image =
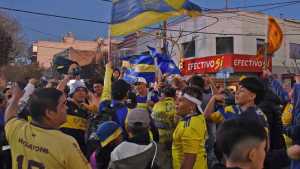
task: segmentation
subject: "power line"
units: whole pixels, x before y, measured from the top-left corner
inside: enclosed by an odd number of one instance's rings
[[[300,3],[300,1],[296,1],[298,2],[288,3],[290,4],[281,5],[277,6],[264,9],[258,11],[261,12],[269,10],[272,10],[278,8],[286,7],[287,6],[294,5]]]
[[[38,12],[29,11],[25,10],[21,10],[12,8],[2,7],[0,5],[0,9],[2,9],[6,10],[19,12],[26,13],[43,16],[53,17],[66,19],[82,21],[97,23],[106,24],[110,24],[110,22],[104,21],[100,21],[88,19],[78,18],[74,17],[64,16],[57,15],[44,13]],[[223,35],[229,35],[246,36],[263,36],[265,35],[253,34],[238,34],[234,33],[230,34],[221,33],[213,32],[209,32],[193,31],[181,30],[171,29],[155,28],[151,27],[147,27],[144,29],[157,30],[162,30],[174,32],[192,33],[212,34]]]
[[[235,13],[235,16],[225,17],[220,19],[231,19],[236,20],[241,22],[245,22],[254,23],[259,25],[263,25],[265,23],[260,23],[256,21],[261,20],[265,20],[260,18],[250,16],[245,14]],[[273,7],[264,9],[258,11],[256,12],[261,12],[269,10],[274,10],[272,9],[280,8],[288,6],[293,5],[300,3],[300,1],[295,2],[294,0],[293,3],[291,3],[283,5]],[[243,16],[251,18],[255,20],[255,21],[244,20],[232,19],[239,16]],[[300,27],[290,26],[292,25],[285,25],[291,27],[300,28]]]
[[[219,18],[217,17],[205,15],[202,16],[213,18],[217,20],[216,21],[206,26],[196,30],[196,31],[200,31],[212,26],[218,23],[219,22]],[[182,37],[187,36],[193,34],[193,32],[189,33],[185,35],[182,35]]]
[[[103,21],[99,21],[87,19],[77,18],[73,17],[63,16],[51,14],[44,13],[38,12],[29,11],[25,10],[21,10],[12,8],[2,7],[0,5],[0,9],[2,9],[6,10],[19,12],[32,14],[36,15],[52,17],[59,18],[75,20],[90,22],[96,23],[109,24],[111,23],[109,22]],[[150,27],[146,27],[146,29],[159,30],[173,31],[177,32],[194,33],[200,33],[202,32],[188,31],[179,30],[169,29],[156,28]]]
[[[278,5],[282,5],[292,3],[299,3],[300,1],[300,0],[296,0],[298,1],[288,1],[284,2],[268,3],[260,4],[252,5],[244,6],[240,6],[226,9],[229,10],[244,9],[252,8],[263,7]],[[225,10],[223,9],[210,9],[207,11],[221,11],[221,12]]]
[[[113,1],[109,0],[100,0],[98,1],[110,2],[111,3]]]
[[[52,37],[56,39],[60,39],[61,37],[60,36],[49,33],[42,31],[36,29],[25,25],[23,25],[24,28],[29,30],[33,32],[39,33],[45,35],[49,37]]]
[[[106,24],[110,24],[110,22],[104,21],[102,21],[87,19],[74,17],[64,16],[52,14],[37,12],[30,11],[26,10],[22,10],[13,8],[9,8],[0,6],[0,9],[11,11],[26,13],[27,13],[35,15],[45,16],[59,18],[74,20],[81,21],[97,23]]]

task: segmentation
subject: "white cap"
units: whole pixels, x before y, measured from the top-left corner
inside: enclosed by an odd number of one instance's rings
[[[136,82],[137,83],[143,83],[147,84],[147,82],[145,78],[141,77],[137,77]]]
[[[70,80],[68,83],[68,85],[70,89],[69,94],[73,94],[78,88],[85,88],[85,89],[87,88],[83,80]]]

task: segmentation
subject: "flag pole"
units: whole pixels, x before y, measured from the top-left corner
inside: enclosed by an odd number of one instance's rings
[[[108,36],[108,49],[107,62],[113,61],[112,60],[112,50],[111,35],[111,26],[109,23]]]
[[[267,24],[265,25],[267,25],[266,28],[265,33],[266,31],[265,35],[266,33],[266,40],[264,46],[265,50],[264,51],[264,59],[263,70],[268,70],[268,62],[269,64],[268,57],[268,46],[269,30],[269,18],[267,14],[266,17]]]

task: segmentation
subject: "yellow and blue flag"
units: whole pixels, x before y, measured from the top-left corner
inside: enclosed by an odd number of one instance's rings
[[[180,74],[180,70],[179,69],[171,58],[168,52],[162,53],[158,53],[155,48],[150,47],[148,46],[149,49],[152,55],[153,56],[155,57],[157,66],[160,70],[163,75],[167,74],[168,75]],[[166,48],[167,50],[167,47]]]
[[[192,17],[201,15],[201,8],[188,0],[113,0],[112,12],[111,29],[111,36],[119,36],[128,34],[136,31],[145,27],[170,18],[170,17],[174,17],[184,15],[188,15]]]
[[[150,55],[132,55],[134,56],[129,56],[123,57],[120,59],[129,61],[132,66],[132,68],[130,69],[128,69],[128,71],[125,76],[126,76],[126,78],[132,79],[132,77],[141,77],[145,78],[148,83],[152,83],[155,82],[155,78],[156,70],[154,58]]]

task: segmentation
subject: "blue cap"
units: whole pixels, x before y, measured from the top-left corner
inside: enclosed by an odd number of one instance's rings
[[[104,147],[116,139],[122,134],[122,130],[120,126],[115,122],[111,121],[106,121],[99,125],[96,131],[96,134],[99,139],[101,143],[101,146]]]

